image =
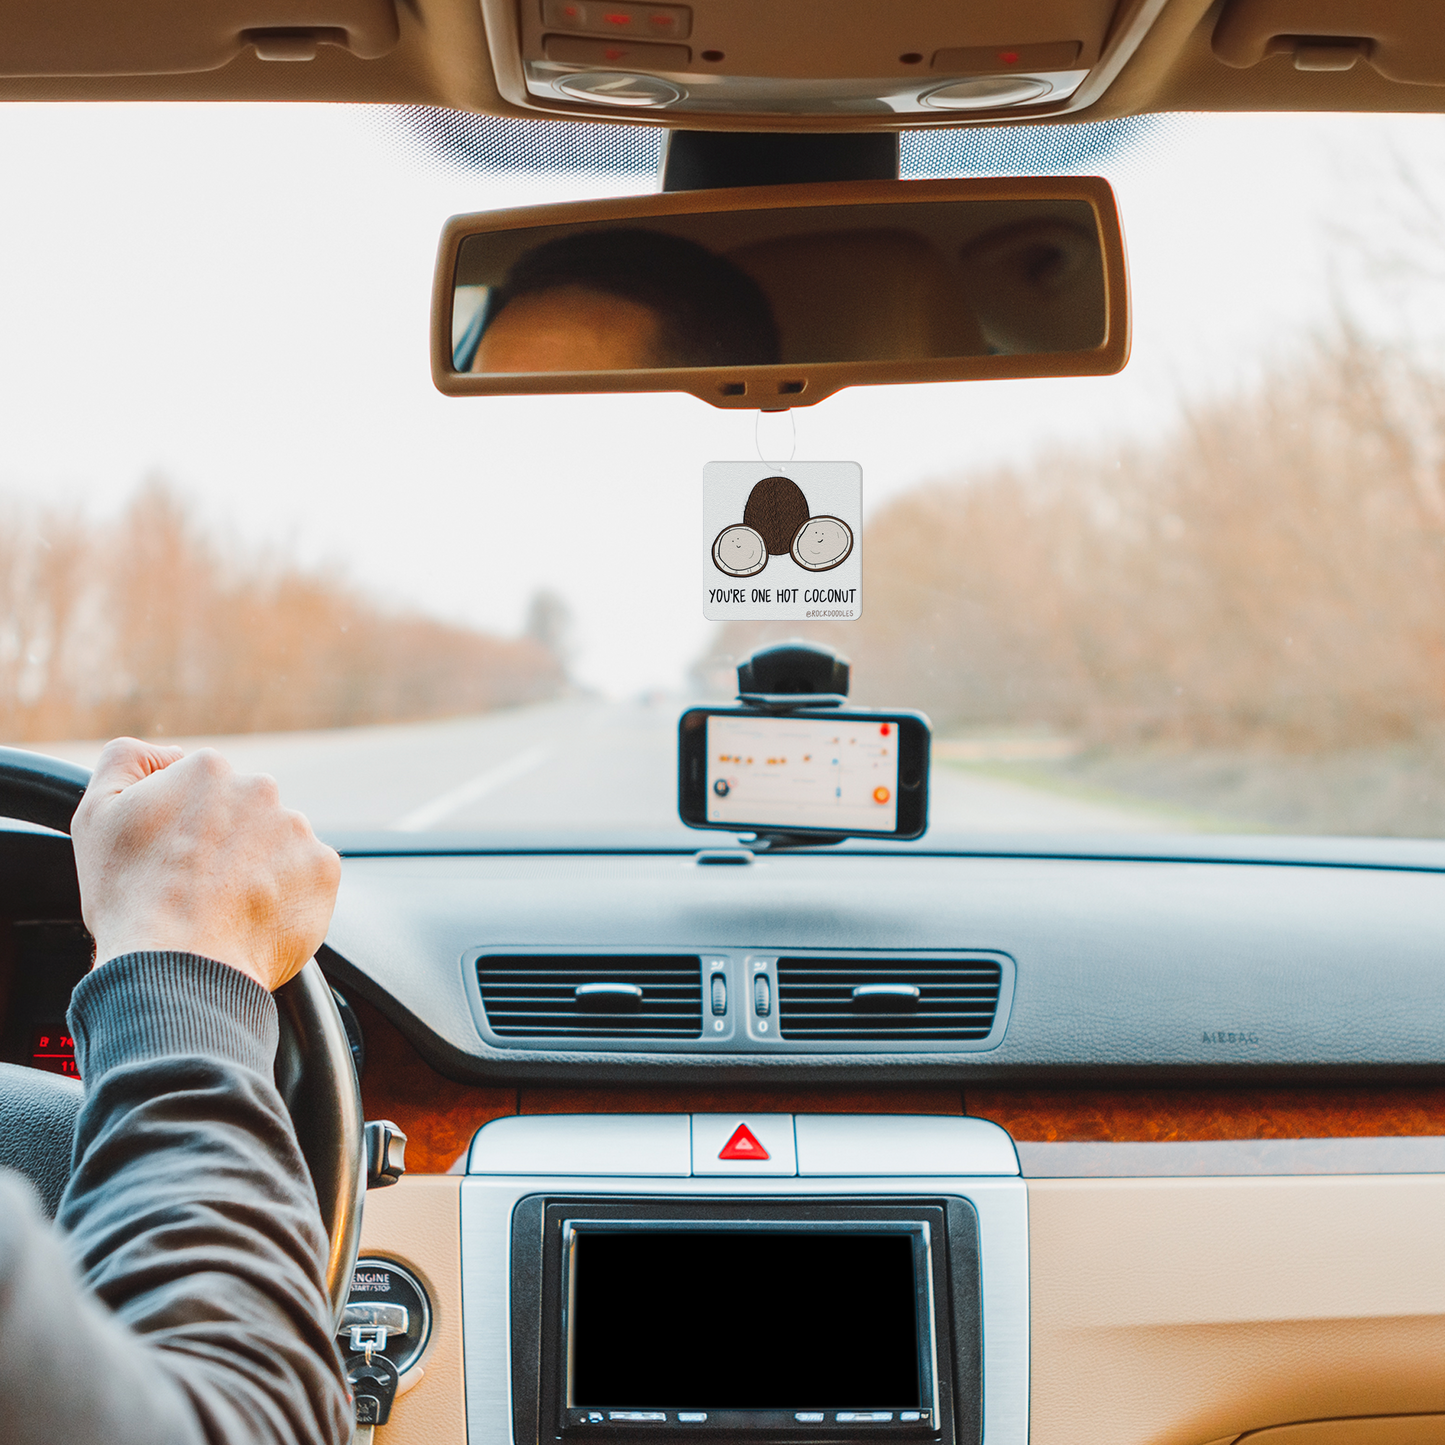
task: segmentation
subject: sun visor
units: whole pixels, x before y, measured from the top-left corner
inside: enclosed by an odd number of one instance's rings
[[[398,44],[399,30],[394,0],[222,0],[198,6],[193,0],[151,0],[144,6],[97,5],[91,0],[49,0],[45,5],[6,7],[6,24],[0,28],[0,76],[8,78],[62,76],[105,76],[190,73],[220,69],[248,49],[264,60],[309,61],[323,45],[340,47],[363,59],[376,59],[390,52]]]
[[[1438,12],[1413,0],[1230,0],[1216,25],[1212,40],[1213,52],[1222,63],[1238,68],[1252,67],[1271,55],[1292,55],[1294,67],[1302,71],[1345,71],[1363,60],[1388,80],[1410,84],[1445,85],[1445,33],[1438,27]]]

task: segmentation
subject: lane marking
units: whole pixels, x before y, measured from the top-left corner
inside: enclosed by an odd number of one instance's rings
[[[411,811],[389,825],[391,830],[413,832],[428,830],[446,818],[540,766],[550,754],[550,748],[537,746],[523,752]]]

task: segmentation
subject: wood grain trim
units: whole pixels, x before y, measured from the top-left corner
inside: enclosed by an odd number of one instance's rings
[[[1041,1142],[1150,1142],[1358,1137],[1428,1136],[1445,1134],[1445,1085],[1343,1085],[1258,1088],[1240,1084],[1202,1089],[1046,1089],[967,1087],[964,1097],[967,1113],[998,1123],[1018,1140]]]
[[[352,1001],[368,1044],[361,1091],[367,1118],[392,1118],[408,1135],[408,1167],[414,1174],[444,1173],[462,1156],[476,1130],[493,1118],[516,1113],[596,1113],[743,1112],[968,1114],[997,1122],[1021,1142],[1149,1142],[1415,1136],[1445,1136],[1445,1084],[1343,1085],[1256,1088],[1244,1084],[1198,1088],[1053,1088],[808,1086],[789,1089],[739,1085],[667,1087],[470,1085],[451,1080],[434,1070],[380,1011],[362,999]]]
[[[366,1042],[366,1059],[360,1082],[365,1118],[394,1120],[408,1136],[406,1159],[409,1174],[444,1174],[466,1150],[475,1131],[490,1119],[517,1112],[517,1091],[514,1087],[466,1085],[447,1078],[429,1066],[400,1032],[377,1008],[361,999],[351,999]]]

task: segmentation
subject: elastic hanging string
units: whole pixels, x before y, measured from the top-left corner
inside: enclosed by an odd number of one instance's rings
[[[759,460],[767,462],[789,463],[795,457],[797,440],[794,414],[791,409],[784,409],[778,412],[757,411],[755,418],[755,445]],[[786,457],[769,457],[764,454],[762,434],[762,424],[764,416],[775,417],[786,417],[788,442]]]

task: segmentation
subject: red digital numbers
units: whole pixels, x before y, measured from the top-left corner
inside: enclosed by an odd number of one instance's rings
[[[41,1027],[34,1030],[31,1037],[30,1061],[32,1066],[46,1071],[71,1077],[79,1077],[75,1059],[75,1046],[73,1037],[61,1030]]]

